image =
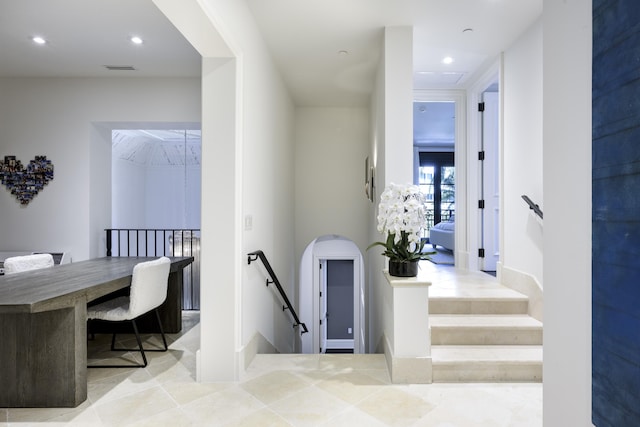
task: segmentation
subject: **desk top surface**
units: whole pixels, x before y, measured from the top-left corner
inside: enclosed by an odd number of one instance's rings
[[[129,286],[133,268],[137,263],[157,259],[157,257],[105,257],[90,260],[58,265],[52,267],[7,275],[0,276],[0,313],[32,313],[69,307],[74,305],[78,300],[87,302],[117,290]],[[182,269],[193,261],[193,257],[169,257],[172,262],[170,271],[174,272]]]

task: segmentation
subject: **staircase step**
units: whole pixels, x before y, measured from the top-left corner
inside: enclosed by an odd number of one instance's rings
[[[429,297],[429,314],[528,314],[528,298],[523,295],[515,293],[516,295],[505,297],[489,297],[485,298],[477,297]]]
[[[542,382],[542,346],[528,346],[524,345],[512,346],[493,345],[487,346],[452,346],[434,345],[431,349],[434,382]]]
[[[431,345],[542,345],[542,338],[543,328],[541,322],[527,315],[444,315],[431,315],[429,319],[431,330]]]

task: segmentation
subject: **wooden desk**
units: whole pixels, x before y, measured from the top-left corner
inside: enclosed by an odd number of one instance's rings
[[[155,257],[106,257],[4,276],[0,276],[0,407],[76,407],[87,399],[87,352],[86,307],[88,302],[129,286],[134,266],[140,262],[156,259]],[[181,327],[181,295],[183,268],[193,261],[192,257],[172,258],[167,299],[161,310],[162,321],[167,323],[167,331],[179,332]]]

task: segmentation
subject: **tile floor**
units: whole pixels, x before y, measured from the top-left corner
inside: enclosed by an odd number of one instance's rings
[[[142,369],[89,369],[88,400],[76,408],[30,409],[0,409],[0,427],[19,426],[216,426],[423,426],[458,427],[542,426],[542,383],[394,385],[390,384],[383,355],[258,355],[240,382],[204,384],[195,382],[195,352],[199,347],[198,312],[186,312],[183,333],[171,337],[170,351],[166,353],[151,353],[149,367]],[[434,269],[445,294],[452,293],[457,285],[468,284],[473,287],[486,281],[485,276],[458,272],[450,267]],[[101,356],[100,346],[108,346],[108,336],[91,343],[90,357]]]

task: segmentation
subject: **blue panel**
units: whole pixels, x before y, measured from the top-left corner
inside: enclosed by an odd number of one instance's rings
[[[598,427],[640,427],[640,3],[636,0],[593,0],[593,177],[592,302],[592,362],[592,421]]]

